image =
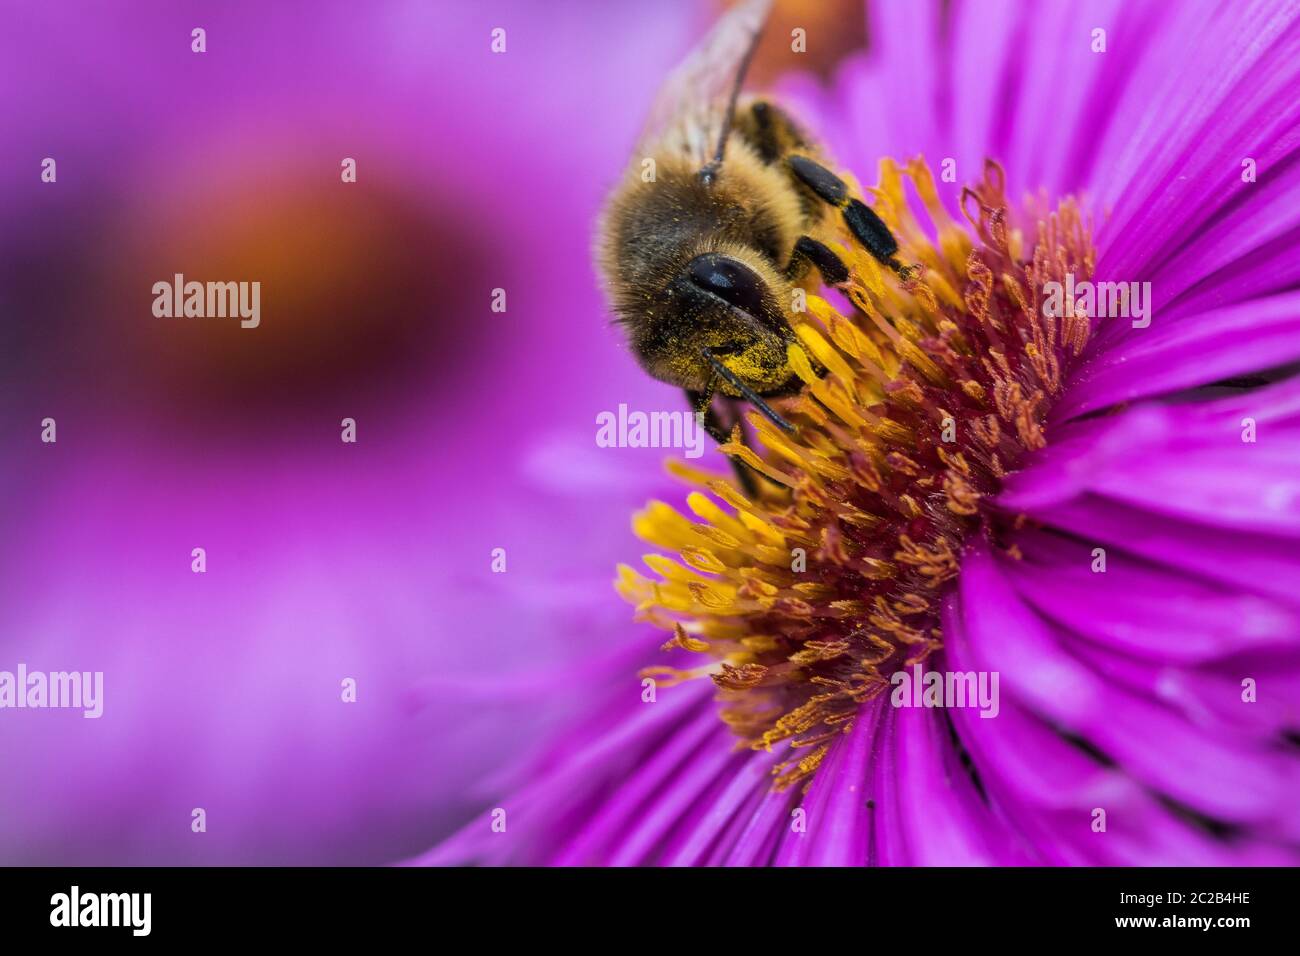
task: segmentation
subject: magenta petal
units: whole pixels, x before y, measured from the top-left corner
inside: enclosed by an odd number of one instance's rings
[[[637,693],[629,692],[628,703],[607,707],[604,714],[593,715],[558,739],[555,750],[530,768],[523,786],[499,798],[492,806],[506,810],[506,832],[492,832],[488,811],[415,863],[428,865],[537,863],[553,863],[562,856],[571,861],[581,852],[588,852],[598,863],[608,848],[599,842],[611,834],[606,824],[612,815],[622,819],[639,807],[645,794],[621,788],[628,778],[655,759],[657,768],[674,762],[660,753],[671,748],[680,761],[691,746],[701,747],[720,729],[711,700],[711,685],[692,682],[662,693],[656,703],[641,703]]]
[[[1256,183],[1243,183],[1241,189],[1217,211],[1211,228],[1194,232],[1183,247],[1151,273],[1150,279],[1169,303],[1175,317],[1191,303],[1206,303],[1205,291],[1216,285],[1213,277],[1239,261],[1258,258],[1258,252],[1275,243],[1288,241],[1300,226],[1300,141],[1293,140],[1284,163],[1261,169]]]
[[[1041,516],[1052,505],[1076,502],[1086,494],[1144,509],[1155,515],[1242,532],[1292,537],[1300,535],[1300,424],[1291,421],[1291,409],[1300,395],[1300,382],[1290,382],[1223,402],[1176,406],[1143,405],[1114,418],[1068,425],[1058,429],[1061,438],[1007,481],[998,502],[1009,510]]]
[[[890,708],[881,714],[879,735],[870,786],[872,803],[873,837],[869,859],[873,865],[882,866],[909,865],[911,859],[903,824],[903,818],[897,807],[896,781],[897,777],[897,749],[894,744],[894,710]]]
[[[1116,654],[1082,641],[1071,641],[1070,651],[1105,679],[1180,713],[1188,722],[1213,730],[1231,730],[1243,744],[1253,742],[1263,749],[1275,745],[1300,717],[1300,706],[1293,694],[1300,686],[1300,654],[1241,657],[1220,660],[1210,667],[1184,667]],[[1268,692],[1251,703],[1243,701],[1242,677],[1253,677],[1268,685]]]
[[[862,825],[868,821],[867,812],[862,808],[860,823],[842,812],[832,813],[832,803],[843,803],[842,796],[849,786],[857,785],[860,790],[860,777],[850,779],[844,774],[846,758],[852,756],[858,764],[864,751],[863,741],[870,736],[870,727],[863,727],[858,740],[846,747],[847,740],[839,740],[829,749],[808,789],[792,813],[803,811],[807,831],[796,829],[793,818],[783,826],[774,864],[778,866],[810,865],[819,860],[825,865],[862,865],[865,861],[865,854],[853,860],[854,849],[861,849],[865,841]],[[846,844],[836,845],[835,836],[851,837]],[[851,838],[856,830],[859,837],[855,840]]]
[[[682,735],[684,741],[680,748],[670,744],[663,747],[627,784],[624,805],[632,808],[636,794],[645,794],[644,802],[629,816],[608,814],[612,852],[601,855],[602,862],[618,867],[658,860],[657,848],[681,826],[682,821],[709,804],[710,791],[718,793],[745,760],[733,752],[726,728],[717,721],[711,728],[702,720],[699,724],[712,732],[692,741],[694,727]],[[674,768],[673,751],[679,749],[683,756]],[[582,862],[575,853],[572,861]]]
[[[900,816],[902,833],[908,848],[908,862],[914,865],[972,866],[1004,865],[1026,862],[1017,852],[1009,828],[988,808],[962,765],[948,732],[946,717],[934,709],[896,709],[894,743],[897,750],[897,773],[891,809]]]
[[[834,741],[807,793],[799,805],[807,815],[808,833],[785,832],[777,862],[782,865],[844,866],[867,865],[872,832],[872,811],[865,805],[871,794],[870,787],[873,744],[879,733],[881,702],[879,698],[862,707],[850,733]]]
[[[1281,808],[1290,804],[1288,790],[1300,780],[1297,762],[1264,750],[1240,745],[1234,736],[1191,725],[1167,709],[1109,684],[1068,653],[1048,624],[1021,604],[1004,572],[984,545],[969,551],[962,570],[962,603],[969,642],[988,668],[1001,672],[1003,691],[1061,728],[1091,742],[1147,785],[1200,812],[1232,823],[1264,825],[1281,818]]]
[[[1029,19],[1027,8],[1014,0],[995,0],[991,2],[961,0],[953,4],[953,41],[949,59],[950,89],[961,94],[953,111],[952,153],[960,169],[978,170],[986,157],[1000,157],[1013,171],[1020,164],[1007,151],[1011,128],[1009,107],[1018,93],[1024,66],[1022,58],[1013,53],[1023,42]]]
[[[1025,558],[1007,569],[1018,592],[1044,616],[1110,650],[1173,664],[1202,662],[1253,651],[1296,647],[1300,639],[1300,609],[1263,596],[1227,589],[1116,550],[1108,551],[1105,573],[1096,573],[1092,544],[1044,531],[1023,531],[1015,539]]]
[[[991,799],[1015,825],[1021,839],[1034,848],[1035,862],[1072,865],[1228,864],[1242,861],[1245,852],[1258,862],[1261,854],[1215,844],[1179,820],[1119,768],[1104,766],[1011,699],[1003,699],[998,717],[986,719],[971,709],[958,709],[954,722]],[[954,597],[944,612],[945,658],[953,669],[968,671],[987,666],[971,647],[962,616],[960,598]],[[1100,808],[1108,815],[1105,832],[1093,830],[1095,814]],[[1285,862],[1284,855],[1262,856],[1270,862]]]
[[[780,793],[768,788],[740,829],[734,845],[716,861],[731,866],[744,866],[767,865],[771,863],[784,836],[791,824],[791,811],[797,800],[797,796],[787,793]]]
[[[1266,168],[1282,162],[1296,146],[1300,107],[1300,29],[1296,4],[1246,2],[1208,7],[1181,5],[1178,30],[1171,30],[1149,62],[1163,67],[1163,75],[1149,77],[1156,85],[1141,84],[1115,109],[1129,113],[1104,144],[1097,169],[1104,172],[1098,199],[1113,210],[1099,234],[1099,275],[1118,279],[1149,275],[1157,262],[1181,246],[1239,192],[1256,188],[1258,184],[1241,182],[1242,157],[1254,157]]]
[[[1150,281],[1154,302],[1151,328],[1134,328],[1128,321],[1102,321],[1087,354],[1116,361],[1145,348],[1153,328],[1195,331],[1202,321],[1216,322],[1216,310],[1285,292],[1300,282],[1300,260],[1293,253],[1300,230],[1300,203],[1296,202],[1300,164],[1300,21],[1296,4],[1246,2],[1209,8],[1178,5],[1174,28],[1136,65],[1138,80],[1114,109],[1119,121],[1111,126],[1095,169],[1105,171],[1095,184],[1094,207],[1105,217],[1097,232],[1097,278],[1112,281]],[[1161,375],[1194,382],[1198,357],[1190,352],[1169,354]],[[1276,365],[1296,356],[1294,341],[1267,335],[1254,337],[1254,355],[1274,345]],[[1144,394],[1139,368],[1130,377],[1112,370],[1110,385],[1117,391]],[[1100,405],[1082,395],[1070,400],[1066,415]],[[1239,346],[1235,356],[1215,359],[1226,367],[1243,363],[1248,346]],[[1244,160],[1257,163],[1257,179],[1242,175]]]
[[[1234,533],[1162,518],[1146,511],[1097,498],[1085,498],[1033,511],[1035,519],[1069,533],[1090,544],[1127,552],[1171,569],[1252,594],[1260,594],[1293,607],[1300,607],[1300,590],[1297,586],[1300,562],[1294,542],[1265,535]]]
[[[936,131],[935,118],[939,115],[938,74],[937,66],[940,61],[940,6],[934,2],[872,4],[868,7],[869,33],[875,40],[871,54],[872,66],[881,80],[881,91],[886,103],[893,107],[860,117],[873,125],[886,127],[892,155],[905,156],[928,150],[935,141]],[[896,108],[901,103],[908,103],[911,108]]]
[[[739,762],[730,775],[721,777],[722,788],[705,798],[693,812],[682,817],[662,859],[665,865],[688,866],[719,862],[739,842],[744,829],[743,823],[770,792],[772,759],[767,755],[758,754]]]
[[[1300,357],[1300,293],[1290,292],[1268,298],[1248,301],[1197,315],[1186,321],[1156,321],[1122,348],[1106,352],[1080,372],[1053,413],[1053,419],[1062,420],[1117,403],[1185,389],[1237,375],[1261,371]]]
[[[1224,528],[1291,537],[1300,536],[1300,431],[1290,435],[1278,436],[1282,443],[1263,445],[1247,444],[1234,437],[1220,446],[1138,461],[1095,477],[1093,492],[1161,514]]]
[[[1082,168],[1093,158],[1107,124],[1113,120],[1113,106],[1119,91],[1133,76],[1132,64],[1145,56],[1148,39],[1162,35],[1151,22],[1153,10],[1146,4],[1125,4],[1118,0],[1096,0],[1087,4],[1045,3],[1014,5],[1014,14],[1024,29],[1011,60],[1023,60],[1023,72],[1012,114],[1000,117],[1008,126],[1010,141],[1004,154],[994,155],[1014,170],[1014,181],[1027,193],[1045,189],[1053,196],[1082,188]],[[1092,30],[1101,27],[1108,31],[1108,51],[1104,56],[1091,50]],[[1115,69],[1113,58],[1124,57],[1125,69]],[[974,5],[973,12],[982,17],[980,5]],[[1059,80],[1068,75],[1068,84]]]

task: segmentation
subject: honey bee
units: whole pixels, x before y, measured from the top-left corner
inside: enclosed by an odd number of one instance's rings
[[[729,438],[713,399],[745,400],[778,427],[791,432],[795,428],[764,400],[792,394],[802,385],[788,359],[788,347],[797,341],[791,325],[796,287],[812,292],[819,279],[829,286],[844,286],[850,273],[838,255],[816,236],[829,236],[837,217],[876,259],[903,275],[897,243],[884,222],[829,169],[822,149],[782,109],[765,99],[740,97],[744,78],[772,0],[748,0],[729,10],[692,54],[670,74],[657,96],[629,171],[608,200],[597,232],[597,261],[616,317],[642,367],[654,378],[682,388],[711,436],[721,444]],[[752,488],[752,478],[738,467],[742,482]],[[724,402],[731,407],[734,426],[739,419],[733,400]]]

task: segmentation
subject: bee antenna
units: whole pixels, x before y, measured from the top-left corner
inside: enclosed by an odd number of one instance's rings
[[[795,433],[797,429],[773,409],[756,393],[720,362],[712,353],[711,349],[705,348],[702,353],[718,375],[739,391],[744,398],[776,426],[789,433]]]
[[[726,113],[723,120],[715,153],[711,161],[699,172],[705,183],[711,183],[723,161],[726,143],[731,132],[736,107],[745,78],[762,34],[762,22],[761,20],[752,35],[745,53],[740,62],[729,97]]]

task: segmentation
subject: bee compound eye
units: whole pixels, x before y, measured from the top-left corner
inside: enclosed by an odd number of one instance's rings
[[[707,253],[696,257],[688,264],[687,274],[692,284],[761,321],[766,315],[765,297],[766,289],[762,278],[747,266],[735,259],[718,253]]]

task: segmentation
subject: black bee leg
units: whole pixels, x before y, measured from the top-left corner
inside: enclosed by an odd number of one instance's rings
[[[722,425],[720,417],[713,405],[714,391],[699,392],[687,389],[686,395],[696,416],[703,415],[702,422],[705,431],[719,444],[724,444],[730,439],[727,429]]]
[[[903,276],[908,269],[897,260],[898,243],[886,225],[874,211],[860,200],[850,196],[845,182],[819,163],[804,156],[794,155],[787,158],[787,163],[794,175],[825,202],[839,209],[849,230],[874,258]]]
[[[841,287],[849,280],[849,271],[839,256],[826,245],[808,236],[802,236],[796,243],[786,272],[788,277],[795,278],[803,273],[805,263],[810,264],[817,269],[826,285],[833,287]]]
[[[714,394],[712,390],[704,392],[686,390],[687,397],[695,414],[703,415],[702,422],[705,430],[720,446],[730,440],[730,430],[723,423],[713,403]],[[746,496],[753,498],[757,492],[757,484],[753,470],[741,460],[733,456],[728,456],[737,480]],[[740,417],[738,413],[731,425],[739,423]]]

